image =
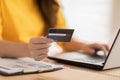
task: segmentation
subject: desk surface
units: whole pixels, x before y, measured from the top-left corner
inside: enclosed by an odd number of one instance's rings
[[[5,76],[0,75],[0,80],[94,80],[98,79],[103,80],[120,80],[120,68],[114,69],[103,71],[98,71],[90,69],[79,67],[72,66],[64,64],[61,64],[66,66],[65,69],[60,70],[52,72],[45,73],[33,74],[26,75],[12,76],[7,77]],[[56,64],[60,64],[62,63],[58,63],[54,61],[50,60],[49,61]]]
[[[104,74],[105,75],[119,77],[120,79],[120,68],[118,68],[107,70],[101,71],[90,69],[87,68],[74,66],[66,64],[61,63],[57,63],[57,62],[53,60],[49,60],[50,63],[59,64],[63,65],[72,69],[78,70],[87,71],[99,74]]]
[[[44,73],[36,74],[25,75],[15,76],[8,77],[2,76],[0,76],[0,80],[120,80],[120,77],[113,76],[101,74],[90,72],[81,70],[77,70],[66,68],[65,69],[53,72]]]

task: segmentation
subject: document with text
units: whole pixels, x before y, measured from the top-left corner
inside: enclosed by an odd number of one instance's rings
[[[58,70],[58,69],[62,69],[64,67],[61,65],[57,65],[41,61],[35,61],[34,59],[28,58],[16,58],[18,59],[14,58],[0,58],[0,74],[7,75],[15,75],[20,74],[35,73],[44,72]]]

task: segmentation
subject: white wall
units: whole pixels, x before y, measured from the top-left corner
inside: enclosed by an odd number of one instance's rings
[[[109,41],[109,31],[110,33],[109,27],[111,27],[111,20],[112,16],[111,18],[112,12],[112,4],[113,4],[112,0],[61,0],[61,5],[63,9],[63,11],[67,24],[67,25],[69,28],[73,28],[75,29],[75,33],[74,36],[79,40],[85,41],[88,42],[97,42],[108,43]]]
[[[120,27],[120,0],[113,0],[113,5],[112,18],[111,30],[110,31],[111,36],[111,40],[113,40],[116,33]]]
[[[66,20],[69,29],[70,28],[74,28],[75,30],[74,36],[79,40],[80,40],[92,43],[90,42],[95,42],[110,43],[111,46],[111,44],[117,31],[117,30],[120,26],[120,0],[61,0],[61,6],[63,9],[64,16]],[[53,44],[54,45],[50,48],[50,52],[49,55],[55,55],[53,54],[62,51],[60,47],[55,47],[57,46]]]

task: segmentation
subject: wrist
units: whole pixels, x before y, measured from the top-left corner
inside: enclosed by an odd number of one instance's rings
[[[22,51],[24,52],[22,52],[24,57],[31,57],[30,48],[29,50],[29,45],[28,44],[24,44],[22,45],[23,49]]]

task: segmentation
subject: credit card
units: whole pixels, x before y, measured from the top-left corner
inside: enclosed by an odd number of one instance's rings
[[[51,38],[56,42],[70,42],[72,36],[74,31],[74,29],[63,29],[53,28],[49,28],[47,35],[47,38]]]

